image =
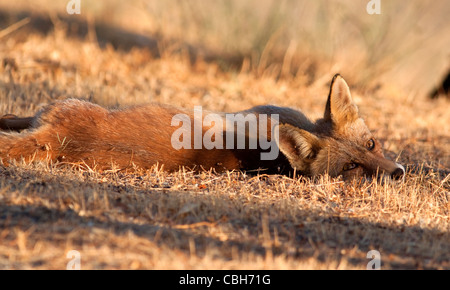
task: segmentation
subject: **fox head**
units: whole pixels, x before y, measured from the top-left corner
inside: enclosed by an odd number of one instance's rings
[[[352,99],[348,85],[338,73],[332,80],[323,119],[319,119],[315,124],[314,129],[308,131],[288,124],[279,124],[279,148],[289,161],[292,167],[307,175],[318,175],[326,173],[333,177],[342,175],[345,180],[365,176],[388,176],[394,179],[400,179],[404,174],[403,166],[384,157],[381,145],[373,136],[359,115],[357,106]]]

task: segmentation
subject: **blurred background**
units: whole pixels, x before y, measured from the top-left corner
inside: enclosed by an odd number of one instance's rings
[[[30,20],[25,26],[39,30],[50,30],[56,22],[71,23],[65,32],[84,37],[98,38],[99,43],[109,43],[118,47],[147,46],[154,56],[178,53],[188,55],[193,63],[199,58],[218,63],[221,69],[253,72],[259,75],[268,75],[277,78],[294,79],[301,84],[310,85],[337,72],[344,75],[352,85],[369,90],[375,90],[383,85],[393,84],[411,97],[426,95],[442,81],[450,66],[450,2],[446,0],[427,1],[415,0],[381,0],[381,14],[369,15],[366,8],[370,0],[301,1],[297,0],[216,0],[212,1],[198,0],[138,0],[124,1],[112,0],[80,1],[80,14],[69,15],[66,10],[69,1],[29,0],[2,1],[0,5],[0,31],[25,18]]]

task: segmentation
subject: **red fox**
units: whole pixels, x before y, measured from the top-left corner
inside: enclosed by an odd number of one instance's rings
[[[333,177],[341,175],[347,180],[356,177],[379,175],[399,179],[404,175],[404,168],[399,164],[385,158],[380,144],[373,136],[359,115],[357,107],[352,99],[348,85],[338,73],[332,80],[323,118],[312,123],[303,113],[290,108],[270,106],[259,106],[233,114],[211,113],[204,117],[195,115],[199,112],[158,104],[153,104],[118,110],[109,110],[89,102],[73,99],[55,102],[45,107],[33,117],[21,118],[11,115],[5,115],[0,120],[0,129],[10,132],[0,132],[0,158],[6,166],[12,160],[42,160],[52,162],[80,163],[99,169],[107,169],[114,165],[121,169],[140,167],[145,169],[159,163],[164,170],[177,171],[183,166],[198,170],[214,169],[218,172],[226,170],[258,171],[265,173],[289,174],[294,171],[305,176],[314,176],[327,173]],[[242,117],[246,123],[239,133],[228,134],[238,127],[237,123],[229,124],[228,115]],[[265,136],[268,143],[259,142],[250,135],[251,128],[249,124],[252,119],[257,121],[256,133]],[[262,153],[274,153],[272,158],[262,158]],[[244,136],[244,144],[238,144],[240,136]],[[203,143],[208,135],[211,143]]]

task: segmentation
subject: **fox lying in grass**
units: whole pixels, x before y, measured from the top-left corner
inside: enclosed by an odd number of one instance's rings
[[[380,143],[375,140],[358,113],[358,109],[353,101],[347,84],[340,75],[335,75],[332,81],[323,118],[313,123],[299,111],[293,109],[271,106],[260,106],[238,113],[246,116],[253,113],[260,122],[262,115],[278,116],[278,123],[269,118],[267,125],[267,136],[269,141],[273,141],[272,133],[277,131],[276,145],[281,153],[271,160],[262,160],[260,153],[264,151],[259,145],[255,148],[238,148],[231,146],[215,148],[198,147],[173,148],[173,135],[180,129],[173,125],[173,117],[181,114],[188,117],[188,121],[195,121],[195,112],[164,105],[154,104],[121,110],[109,110],[85,101],[70,99],[56,102],[45,107],[33,117],[21,118],[11,115],[5,115],[0,120],[0,129],[14,131],[27,130],[23,132],[0,132],[0,158],[6,166],[10,161],[23,159],[27,162],[42,160],[51,162],[79,163],[99,169],[107,169],[114,165],[121,169],[138,167],[149,168],[156,164],[162,165],[165,170],[174,171],[184,166],[189,168],[221,171],[228,170],[239,170],[246,171],[259,170],[265,173],[287,173],[295,170],[298,174],[314,176],[326,173],[333,177],[341,175],[346,179],[364,176],[388,176],[399,180],[404,174],[404,168],[399,164],[384,158]],[[228,136],[224,131],[214,135],[214,142],[225,143]],[[213,123],[200,127],[200,132],[204,135]],[[250,143],[248,125],[245,132],[246,143]],[[224,124],[226,123],[224,113],[219,113]],[[232,144],[236,145],[235,139]]]

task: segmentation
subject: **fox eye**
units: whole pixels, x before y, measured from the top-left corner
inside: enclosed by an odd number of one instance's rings
[[[354,169],[358,167],[358,164],[356,163],[348,163],[344,165],[343,170],[344,171],[348,171]]]
[[[367,141],[366,146],[367,149],[369,150],[373,150],[375,146],[375,141],[373,139],[369,139],[371,140]]]

